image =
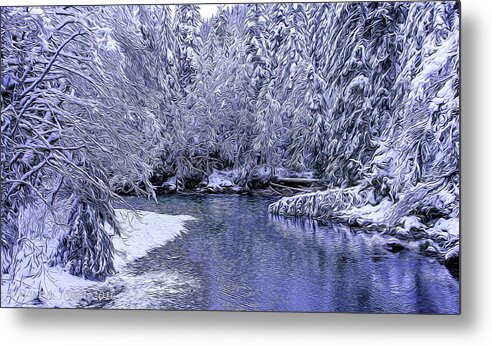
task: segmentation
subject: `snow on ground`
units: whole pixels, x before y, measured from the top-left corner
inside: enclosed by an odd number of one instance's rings
[[[379,204],[374,206],[370,204],[366,204],[360,207],[353,207],[345,211],[341,212],[341,216],[348,218],[354,216],[360,218],[363,222],[371,224],[372,223],[378,223],[378,221],[383,220],[386,216],[388,211],[393,204],[389,199],[385,198]]]
[[[9,292],[8,281],[2,281],[2,306],[30,306],[53,307],[76,307],[84,299],[92,299],[87,291],[96,291],[108,285],[108,281],[115,282],[125,280],[119,277],[126,264],[138,258],[143,257],[152,249],[164,245],[186,230],[184,226],[184,221],[193,220],[192,216],[182,215],[168,215],[145,211],[134,212],[123,209],[116,209],[117,217],[123,232],[121,237],[114,236],[113,241],[115,249],[115,267],[118,273],[104,282],[95,282],[71,275],[63,268],[58,266],[46,268],[44,275],[38,279],[42,284],[34,286],[44,287],[46,291],[40,294],[39,290],[26,290],[22,292],[17,292],[16,296],[7,297],[4,292]],[[41,295],[41,305],[36,305],[31,302],[35,295]],[[107,233],[112,234],[109,228]]]
[[[207,184],[204,189],[210,192],[222,192],[233,191],[237,192],[242,189],[234,183],[234,177],[240,175],[236,170],[220,171],[214,169],[207,179]]]
[[[145,256],[149,250],[162,245],[169,241],[173,240],[176,236],[185,231],[185,229],[183,225],[185,221],[193,220],[192,216],[182,215],[167,215],[144,211],[139,211],[137,216],[129,210],[120,209],[116,210],[118,219],[123,229],[123,235],[120,237],[115,237],[113,243],[117,252],[124,252],[124,254],[115,257],[115,266],[118,271],[126,264],[138,258]]]
[[[454,237],[459,237],[459,219],[457,218],[450,219],[446,219],[440,218],[436,224],[435,223],[434,229],[441,231],[447,232]]]

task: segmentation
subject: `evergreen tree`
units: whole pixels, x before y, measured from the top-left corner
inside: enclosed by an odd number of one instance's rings
[[[198,59],[200,55],[200,51],[202,46],[202,40],[200,36],[200,28],[202,21],[198,5],[178,5],[175,7],[174,22],[174,30],[176,37],[176,47],[178,63],[179,77],[179,82],[186,95],[195,80],[198,70]]]

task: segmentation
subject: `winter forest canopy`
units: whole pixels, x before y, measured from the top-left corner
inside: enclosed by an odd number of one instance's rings
[[[369,2],[361,3],[294,3],[226,5],[209,18],[202,19],[198,5],[35,7],[1,7],[2,100],[1,104],[2,240],[2,278],[40,275],[45,265],[67,266],[71,274],[99,281],[114,273],[112,235],[120,232],[113,205],[126,193],[154,198],[157,193],[186,191],[251,193],[262,188],[279,194],[279,200],[268,208],[274,214],[339,220],[355,227],[377,228],[392,235],[418,228],[438,242],[445,260],[457,259],[460,239],[445,234],[456,234],[459,215],[459,14],[456,2],[423,2],[409,3]]]

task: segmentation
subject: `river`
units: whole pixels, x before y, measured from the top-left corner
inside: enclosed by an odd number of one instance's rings
[[[128,264],[125,276],[133,278],[122,284],[113,300],[107,301],[100,308],[147,308],[177,310],[199,310],[339,312],[410,313],[457,313],[459,309],[459,282],[435,259],[421,255],[417,250],[407,250],[397,253],[391,253],[384,249],[385,239],[374,233],[356,232],[345,226],[333,224],[321,225],[314,221],[277,218],[267,214],[267,206],[276,199],[269,197],[229,195],[168,195],[159,197],[158,203],[135,197],[127,197],[125,201],[136,209],[174,215],[190,215],[196,219],[185,223],[187,231],[173,241],[151,251],[148,255]]]

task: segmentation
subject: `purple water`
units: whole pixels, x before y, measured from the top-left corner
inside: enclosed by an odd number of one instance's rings
[[[150,307],[177,310],[219,310],[345,312],[411,313],[437,313],[450,314],[459,312],[459,283],[437,260],[421,255],[417,250],[405,250],[399,253],[391,253],[384,249],[384,240],[379,235],[353,231],[342,225],[321,225],[309,220],[291,220],[274,218],[267,213],[268,204],[275,200],[269,197],[255,197],[232,195],[174,195],[160,197],[158,203],[132,197],[126,199],[134,208],[168,214],[184,214],[193,216],[196,220],[186,223],[187,233],[162,247],[151,251],[149,255],[136,261],[129,266],[132,275],[155,279],[141,281],[152,292]],[[186,279],[173,294],[159,281],[164,271]],[[120,294],[132,294],[124,290]]]

